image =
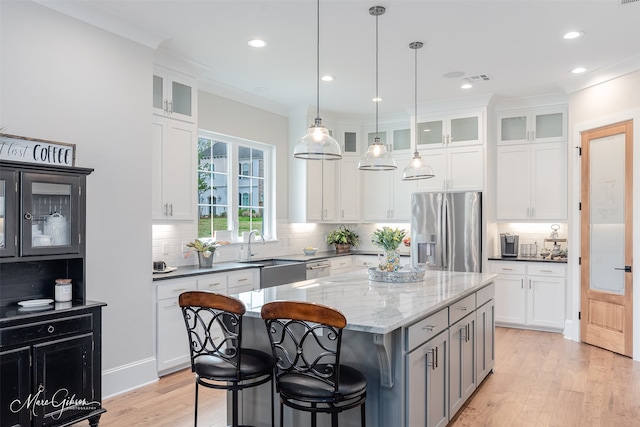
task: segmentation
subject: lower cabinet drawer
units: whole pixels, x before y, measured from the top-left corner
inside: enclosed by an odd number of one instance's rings
[[[180,281],[172,281],[168,283],[157,285],[157,299],[159,300],[177,298],[183,292],[196,290],[197,286],[196,284],[196,280],[184,280]]]
[[[91,314],[82,315],[59,319],[22,325],[0,329],[0,348],[16,345],[25,344],[43,339],[50,339],[66,335],[92,331],[93,327],[93,318]]]
[[[219,293],[227,293],[227,276],[222,274],[216,275],[208,276],[202,279],[197,279],[197,289],[200,291],[207,291]]]
[[[483,288],[476,292],[476,307],[480,307],[487,302],[495,298],[495,283],[492,283],[487,286]]]
[[[453,324],[476,309],[476,294],[472,294],[453,304],[449,308],[449,324]]]
[[[409,352],[415,348],[438,334],[449,326],[448,321],[448,309],[445,308],[408,327],[406,332],[407,336],[406,343],[407,347],[405,351]]]
[[[230,273],[228,276],[228,292],[231,293],[245,292],[243,291],[238,291],[237,288],[245,288],[250,285],[250,290],[252,290],[254,285],[255,280],[254,269],[248,269],[240,272]]]

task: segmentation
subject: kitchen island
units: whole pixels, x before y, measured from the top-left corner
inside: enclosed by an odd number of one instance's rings
[[[244,345],[270,351],[264,323],[260,317],[260,309],[264,303],[279,300],[307,301],[327,305],[340,310],[347,318],[342,345],[342,362],[361,370],[368,379],[366,410],[368,427],[445,425],[491,370],[494,362],[493,282],[494,274],[427,271],[422,282],[404,283],[370,282],[366,269],[345,274],[294,283],[236,295],[248,305],[244,323]],[[268,385],[242,392],[242,423],[267,427],[270,419]],[[285,408],[285,426],[309,425],[309,414]],[[359,411],[345,411],[340,416],[340,426],[359,426]],[[329,416],[319,416],[319,426],[329,425]]]

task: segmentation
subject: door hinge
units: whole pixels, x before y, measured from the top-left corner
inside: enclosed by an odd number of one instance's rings
[[[578,315],[578,319],[581,320],[581,313],[579,310]]]
[[[577,146],[574,148],[578,149],[578,155],[581,156],[582,154],[582,150],[581,146]]]
[[[582,205],[580,201],[579,204],[579,211],[581,211]]]
[[[581,265],[581,257],[578,257],[578,264]]]

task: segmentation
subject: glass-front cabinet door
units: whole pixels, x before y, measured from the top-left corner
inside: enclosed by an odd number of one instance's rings
[[[566,108],[563,106],[556,106],[503,112],[498,114],[498,120],[497,127],[499,143],[561,142],[566,140]]]
[[[81,241],[80,230],[80,218],[79,205],[81,193],[80,179],[74,176],[31,173],[23,173],[21,181],[22,195],[21,226],[21,255],[41,255],[78,253]]]
[[[0,170],[0,257],[8,257],[17,255],[17,243],[16,239],[17,233],[17,229],[16,216],[17,212],[16,205],[17,185],[16,183],[16,171]]]

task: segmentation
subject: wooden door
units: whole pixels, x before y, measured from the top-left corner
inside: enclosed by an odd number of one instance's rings
[[[632,281],[632,166],[633,121],[629,121],[583,132],[581,139],[582,154],[581,167],[581,204],[581,341],[628,356],[632,356]]]

